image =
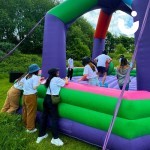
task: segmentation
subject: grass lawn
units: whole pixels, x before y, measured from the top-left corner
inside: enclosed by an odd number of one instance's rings
[[[50,144],[50,139],[52,138],[50,130],[48,133],[49,133],[49,137],[41,142],[40,144],[36,144],[35,142],[37,137],[37,133],[31,133],[33,134],[26,133],[22,123],[21,120],[21,116],[16,114],[17,115],[14,114],[12,115],[4,113],[0,113],[0,148],[3,150],[49,150],[60,150],[58,149],[65,150],[97,150],[98,148],[96,147],[80,141],[61,134],[60,137],[64,142],[64,146],[60,147],[57,147]],[[0,110],[2,107],[8,90],[11,86],[13,84],[9,83],[9,78],[7,77],[1,77],[1,74],[0,76]]]

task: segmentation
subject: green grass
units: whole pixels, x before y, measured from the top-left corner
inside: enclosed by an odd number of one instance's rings
[[[25,132],[25,129],[21,121],[21,116],[16,114],[17,115],[13,114],[14,115],[4,113],[0,113],[0,147],[4,150],[48,150],[53,150],[53,149],[57,150],[61,149],[62,150],[97,150],[98,148],[94,146],[88,144],[75,139],[61,134],[60,137],[64,142],[64,146],[60,147],[57,147],[50,144],[50,140],[52,137],[51,133],[49,130],[49,135],[47,139],[43,140],[40,144],[36,144],[35,142],[38,135],[38,133],[36,133],[30,134]],[[12,83],[9,83],[9,80],[7,75],[1,77],[0,80],[0,87],[1,85],[0,92],[0,110],[2,107],[7,94],[8,89],[11,87]]]

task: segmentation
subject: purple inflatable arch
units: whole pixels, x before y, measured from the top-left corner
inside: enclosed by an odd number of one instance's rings
[[[70,18],[73,19],[68,21],[70,22],[63,22],[61,17],[59,18],[53,14],[47,13],[46,17],[45,18],[44,41],[43,46],[43,53],[42,66],[43,74],[46,78],[47,76],[47,70],[51,67],[59,67],[61,70],[61,77],[67,76],[66,75],[66,31],[68,24],[76,19],[77,18]],[[142,38],[141,42],[140,40],[136,61],[137,61],[137,89],[140,90],[145,90],[150,91],[149,76],[150,76],[149,65],[150,61],[149,60],[150,56],[149,49],[150,43],[148,37],[148,36],[150,32],[149,28],[150,24],[150,20],[148,20]],[[135,35],[135,43],[136,43],[143,20],[148,2],[148,0],[141,1],[137,0],[131,1],[133,0],[110,0],[108,3],[108,0],[97,0],[97,4],[93,7],[89,8],[91,9],[100,8],[107,14],[111,14],[115,11],[119,9],[128,13],[130,12],[130,7],[125,7],[128,5],[132,3],[132,6],[133,10],[136,10],[138,15],[135,19],[140,21],[140,27],[138,31]],[[100,54],[103,49],[104,49],[105,43],[105,39],[103,38],[97,38],[99,39],[94,38],[93,53],[94,56]],[[66,15],[69,15],[69,12],[66,11]],[[86,12],[82,12],[82,14],[81,15],[87,12],[86,10]],[[113,4],[118,4],[116,5],[111,5]],[[74,11],[76,11],[75,8]]]

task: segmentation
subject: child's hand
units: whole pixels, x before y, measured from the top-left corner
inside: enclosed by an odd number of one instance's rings
[[[43,84],[47,83],[46,82],[46,79],[43,77],[40,78],[40,83]]]
[[[81,78],[76,81],[79,82],[83,80]]]
[[[41,81],[45,80],[45,77],[41,77],[40,80]]]
[[[68,77],[65,77],[64,81],[65,79],[65,84],[68,84]]]
[[[65,77],[66,80],[68,80],[68,77]]]

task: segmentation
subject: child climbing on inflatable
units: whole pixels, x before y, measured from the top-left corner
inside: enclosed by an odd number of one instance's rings
[[[36,143],[39,143],[44,139],[48,137],[48,134],[46,132],[47,126],[47,122],[50,115],[51,118],[52,128],[52,134],[53,138],[51,139],[51,143],[57,146],[62,146],[64,144],[60,138],[59,140],[58,127],[58,103],[56,104],[53,103],[52,96],[57,97],[59,97],[59,93],[61,89],[61,87],[65,86],[65,84],[68,84],[68,80],[67,76],[64,80],[59,77],[59,69],[55,68],[53,68],[48,71],[49,76],[47,80],[45,85],[47,89],[46,95],[44,99],[43,106],[43,110],[40,122],[39,133],[39,137],[37,139]]]
[[[121,90],[122,90],[124,82],[125,82],[125,78],[127,73],[130,68],[130,66],[129,67],[128,62],[126,58],[122,58],[120,64],[121,65],[117,68],[116,73],[118,81],[119,87]],[[129,88],[130,78],[129,76],[126,87],[125,86],[125,90],[127,90],[128,92]],[[132,70],[133,68],[134,67],[131,68]]]
[[[90,58],[86,56],[86,58],[85,56],[82,60],[82,63],[84,67],[84,70],[83,75],[78,81],[78,82],[83,80],[87,79],[89,84],[92,85],[99,86],[98,73],[97,75],[98,72],[96,66],[92,63]]]
[[[4,104],[1,110],[1,112],[13,113],[17,112],[16,111],[19,107],[19,101],[21,94],[22,89],[23,91],[23,80],[24,78],[27,74],[26,73],[24,74],[19,78],[16,80],[12,87],[8,90],[6,99]]]
[[[106,51],[104,50],[101,55],[98,56],[93,60],[97,63],[97,67],[99,76],[102,75],[103,75],[102,82],[102,87],[104,84],[106,79],[107,73],[106,66],[106,62],[109,63],[113,60],[108,56]]]
[[[24,78],[23,83],[23,103],[22,110],[23,122],[27,130],[26,131],[26,132],[31,133],[35,132],[38,130],[35,127],[35,123],[37,108],[37,88],[40,84],[40,76],[39,78],[38,73],[40,69],[38,65],[37,64],[33,64],[29,66],[28,71],[28,75]]]

